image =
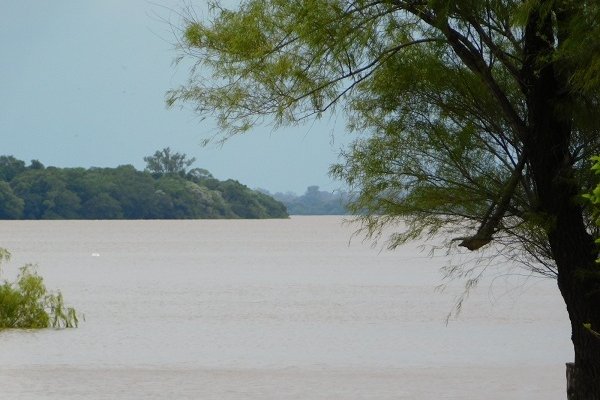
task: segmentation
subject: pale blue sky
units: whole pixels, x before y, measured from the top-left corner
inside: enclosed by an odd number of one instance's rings
[[[176,54],[167,20],[179,21],[169,9],[181,8],[181,0],[96,0],[92,1],[58,0],[53,1],[21,0],[4,2],[0,16],[0,46],[3,61],[0,65],[0,131],[2,135],[0,154],[9,154],[26,161],[38,158],[43,164],[64,167],[115,167],[122,164],[132,164],[142,170],[144,166],[143,157],[167,146],[197,158],[196,166],[208,169],[219,179],[233,178],[253,188],[260,187],[273,191],[294,191],[301,194],[308,185],[318,185],[327,190],[338,189],[342,185],[327,176],[328,166],[336,161],[340,148],[349,141],[342,119],[321,121],[311,125],[274,131],[268,126],[258,127],[246,135],[232,139],[221,148],[199,146],[204,134],[216,129],[210,121],[201,121],[189,111],[164,108],[165,91],[185,81],[186,70],[171,66]],[[205,6],[205,0],[196,0],[195,7],[201,11]]]

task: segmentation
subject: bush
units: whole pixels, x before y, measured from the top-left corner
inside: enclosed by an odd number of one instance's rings
[[[43,282],[43,278],[36,273],[34,265],[26,265],[20,269],[20,272],[15,282],[4,281],[0,286],[0,329],[12,328],[33,329],[38,329],[51,327],[56,328],[68,328],[77,327],[79,320],[77,313],[72,307],[65,307],[62,293],[58,292],[56,294],[48,292]],[[10,253],[4,249],[0,249],[0,263],[10,260]]]

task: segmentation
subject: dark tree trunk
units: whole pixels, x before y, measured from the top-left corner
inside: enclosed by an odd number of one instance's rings
[[[581,190],[573,176],[569,150],[572,131],[569,103],[570,99],[566,81],[553,63],[547,61],[552,59],[554,48],[554,22],[552,16],[532,13],[525,30],[525,60],[522,72],[526,88],[529,133],[525,141],[530,169],[536,186],[539,212],[546,217],[548,222],[547,233],[553,257],[557,265],[559,289],[564,299],[571,322],[573,343],[575,354],[574,364],[568,366],[569,385],[568,396],[569,400],[600,400],[600,340],[592,331],[600,328],[600,269],[595,262],[597,250],[593,239],[586,229],[582,209],[577,200]]]
[[[600,328],[600,303],[597,272],[593,270],[599,268],[594,265],[594,246],[590,238],[583,234],[581,227],[577,227],[577,218],[573,215],[570,219],[568,215],[562,218],[569,228],[563,224],[550,232],[552,250],[557,261],[558,271],[558,285],[565,301],[571,322],[572,338],[575,354],[574,364],[568,368],[571,379],[568,396],[569,400],[587,400],[600,399],[600,340],[591,330]]]

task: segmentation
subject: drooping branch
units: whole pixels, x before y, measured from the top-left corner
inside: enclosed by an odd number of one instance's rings
[[[480,24],[472,18],[470,18],[469,22],[477,32],[479,36],[484,43],[489,48],[493,55],[497,57],[505,68],[509,71],[514,78],[518,81],[520,80],[520,73],[518,68],[514,64],[512,59],[510,55],[500,48],[493,40],[491,36],[487,34]]]
[[[454,239],[457,240],[462,240],[459,246],[464,247],[472,251],[476,250],[492,241],[493,235],[507,210],[516,188],[520,181],[523,169],[526,163],[526,152],[523,151],[518,163],[513,171],[502,192],[500,199],[496,202],[492,203],[486,214],[482,223],[477,231],[473,236]]]
[[[518,136],[524,139],[527,135],[527,130],[525,124],[514,108],[504,92],[493,77],[482,58],[468,46],[465,38],[458,32],[446,24],[444,33],[450,45],[469,69],[481,77],[490,90],[495,99],[497,100],[507,119]]]
[[[312,95],[321,91],[326,88],[346,79],[358,76],[362,73],[367,71],[370,73],[390,57],[397,53],[401,50],[414,45],[431,42],[439,41],[439,39],[431,38],[426,38],[424,39],[420,39],[398,45],[383,51],[372,61],[360,68],[350,71],[324,83],[307,92],[304,93],[293,99],[294,102],[297,102]],[[358,78],[356,82],[351,85],[353,86],[362,79]]]
[[[469,39],[451,26],[446,16],[443,18],[427,10],[422,2],[417,2],[397,0],[394,2],[405,10],[420,18],[423,22],[440,31],[444,36],[452,49],[465,65],[470,70],[482,79],[498,103],[508,122],[519,137],[523,140],[527,135],[526,124],[518,114],[505,93],[494,78],[485,61]]]

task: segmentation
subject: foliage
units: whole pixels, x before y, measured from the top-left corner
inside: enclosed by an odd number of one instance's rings
[[[186,169],[195,162],[195,158],[188,159],[186,154],[182,154],[177,152],[173,153],[169,147],[155,152],[153,156],[144,157],[144,161],[147,163],[146,170],[159,176],[166,174],[175,174],[186,175]]]
[[[582,196],[589,202],[590,207],[592,211],[592,219],[596,226],[600,228],[600,181],[593,189],[590,193],[587,193]],[[600,180],[600,155],[592,157],[593,164],[592,169],[597,176],[599,176],[599,182]],[[596,243],[600,244],[600,235],[597,235]],[[600,262],[600,259],[597,261]]]
[[[30,264],[20,268],[20,272],[15,282],[4,281],[0,286],[0,330],[9,328],[32,329],[38,329],[51,327],[56,328],[69,328],[78,327],[79,317],[74,308],[65,306],[62,294],[58,291],[56,294],[48,292],[43,282],[43,278],[35,272],[35,267]],[[9,260],[10,252],[0,248],[0,258],[3,262]]]
[[[0,180],[0,219],[175,219],[198,218],[286,218],[287,213],[284,205],[261,193],[254,191],[235,181],[218,181],[205,169],[195,168],[187,172],[178,169],[176,173],[154,173],[138,171],[131,164],[114,168],[67,168],[43,167],[40,162],[32,163],[30,167],[24,167],[8,181]],[[180,167],[189,161],[185,155],[178,157],[169,152],[172,158],[180,161]],[[11,163],[24,166],[23,162],[7,156]]]
[[[14,177],[25,170],[25,163],[22,161],[17,159],[12,156],[0,156],[0,178],[4,181],[10,182]]]
[[[252,191],[238,182],[233,180],[227,180],[220,185],[220,189],[224,200],[231,205],[231,210],[237,215],[243,218],[249,218],[253,219],[260,218],[265,218],[271,211],[280,215],[288,215],[284,205],[278,202],[269,196],[259,192],[254,192],[257,196],[251,196]]]
[[[21,217],[23,213],[24,207],[24,201],[13,193],[12,189],[8,183],[0,180],[0,203],[2,206],[0,209],[0,219],[17,219]]]
[[[212,2],[208,20],[198,20],[191,12],[184,21],[179,43],[183,59],[194,62],[188,84],[168,92],[167,104],[192,103],[199,114],[216,118],[223,130],[220,140],[245,131],[257,123],[271,120],[277,125],[292,124],[341,108],[347,112],[350,129],[362,135],[343,153],[343,162],[332,166],[331,173],[351,187],[350,213],[362,213],[365,232],[373,238],[387,225],[401,219],[408,229],[393,236],[390,248],[415,238],[445,232],[461,239],[447,243],[476,249],[494,239],[502,257],[516,260],[542,275],[556,276],[556,267],[545,232],[553,219],[540,210],[532,170],[526,159],[525,139],[528,128],[528,80],[536,79],[544,62],[556,62],[558,71],[572,72],[570,61],[585,57],[573,79],[587,84],[569,98],[570,104],[558,103],[552,113],[574,112],[568,169],[580,180],[579,191],[589,186],[589,157],[600,150],[598,98],[592,94],[590,79],[576,77],[578,73],[591,77],[600,59],[579,41],[561,34],[591,25],[598,29],[597,18],[580,16],[598,8],[591,3],[549,2],[543,8],[538,1],[512,2],[434,1],[430,2],[318,0],[314,1],[246,0],[234,11]],[[560,38],[530,67],[524,40],[526,24],[538,13],[540,18],[553,12],[557,9]]]

